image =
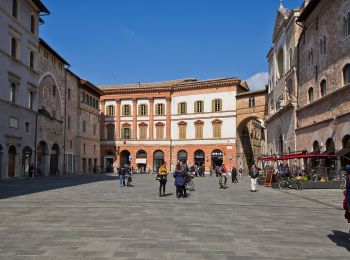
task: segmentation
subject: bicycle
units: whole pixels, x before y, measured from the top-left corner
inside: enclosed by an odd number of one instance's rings
[[[343,190],[345,189],[346,185],[346,173],[345,171],[341,171],[339,174],[340,184],[340,189]]]
[[[221,175],[219,177],[219,182],[220,188],[226,188],[225,180],[225,176]]]
[[[303,184],[300,178],[300,176],[299,176],[290,180],[291,179],[285,179],[287,178],[282,179],[279,183],[279,188],[283,190],[291,189],[295,189],[298,190],[298,191],[303,189]]]
[[[194,191],[194,186],[193,177],[191,177],[195,175],[191,175],[187,177],[186,178],[186,186],[187,190],[192,191]]]

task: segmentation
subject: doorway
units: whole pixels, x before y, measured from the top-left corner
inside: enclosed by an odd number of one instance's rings
[[[205,160],[205,153],[201,150],[197,150],[196,152],[195,150],[194,157],[194,164],[198,166],[198,167],[200,166],[204,166]]]
[[[216,166],[220,167],[222,165],[223,161],[223,154],[221,150],[214,150],[211,155],[211,169],[214,170]]]
[[[188,155],[186,151],[184,150],[180,150],[177,154],[177,160],[182,163],[186,164],[188,159]]]
[[[128,165],[130,166],[130,160],[129,162],[130,152],[126,150],[123,150],[120,154],[120,167],[122,167],[127,164]]]
[[[16,153],[16,149],[14,145],[10,146],[8,154],[8,177],[14,177],[15,175],[15,167]]]
[[[55,143],[52,147],[50,159],[50,175],[52,175],[54,176],[59,174],[59,166],[58,168],[59,162],[59,146],[56,144]]]
[[[31,162],[32,154],[32,149],[30,147],[26,146],[23,148],[22,155],[22,172],[24,176],[29,176],[29,167]]]
[[[159,173],[158,172],[158,170],[160,166],[161,166],[164,161],[164,152],[160,150],[158,150],[154,152],[153,159],[153,172]]]

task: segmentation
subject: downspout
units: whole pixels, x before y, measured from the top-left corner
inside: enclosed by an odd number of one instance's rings
[[[60,175],[65,175],[66,173],[66,167],[65,169],[66,161],[66,130],[67,106],[67,71],[70,67],[70,65],[68,65],[65,69],[64,71],[65,75],[65,90],[64,105],[65,103],[64,110],[64,127],[63,144],[63,157],[62,174]]]

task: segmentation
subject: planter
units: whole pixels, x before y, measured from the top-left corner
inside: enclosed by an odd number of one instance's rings
[[[339,181],[335,181],[323,182],[305,181],[307,182],[303,182],[303,189],[339,189],[340,187],[340,183]],[[279,184],[277,183],[272,183],[272,188],[279,189]],[[259,179],[258,182],[259,185],[263,185],[264,183],[263,179]]]

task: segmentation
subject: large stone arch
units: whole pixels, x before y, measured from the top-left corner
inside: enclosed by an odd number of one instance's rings
[[[39,88],[39,92],[41,91],[41,87],[43,80],[47,77],[51,77],[57,89],[59,97],[60,103],[60,111],[62,118],[64,115],[64,106],[63,102],[64,98],[64,94],[62,93],[61,92],[60,86],[57,81],[54,75],[50,72],[45,72],[39,79],[39,85],[38,83]],[[39,94],[40,96],[40,93]]]

